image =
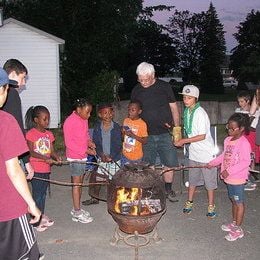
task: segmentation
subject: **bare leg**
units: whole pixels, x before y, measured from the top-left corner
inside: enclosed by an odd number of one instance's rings
[[[207,191],[208,199],[208,204],[210,205],[214,205],[214,190],[209,190]]]
[[[245,208],[244,203],[238,203],[236,206],[236,224],[237,226],[241,226],[241,225],[243,221],[245,210]]]
[[[188,191],[188,199],[189,201],[193,201],[194,194],[196,189],[196,186],[189,186]]]
[[[73,186],[72,191],[73,206],[75,210],[79,210],[80,208],[80,202],[82,190],[82,187],[80,186]],[[72,176],[72,183],[82,184],[84,177],[84,175],[80,176]]]
[[[236,223],[237,213],[237,204],[232,200],[231,199],[232,205],[232,214],[233,222]]]

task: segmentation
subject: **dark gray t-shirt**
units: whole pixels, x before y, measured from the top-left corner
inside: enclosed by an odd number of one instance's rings
[[[147,88],[142,87],[140,84],[137,84],[132,91],[131,96],[131,100],[137,100],[141,102],[143,110],[141,116],[142,119],[147,123],[148,129],[148,135],[156,135],[166,133],[168,131],[165,126],[165,123],[172,125],[173,121],[172,115],[169,103],[173,103],[177,101],[176,100],[171,86],[169,83],[157,79],[154,84]]]

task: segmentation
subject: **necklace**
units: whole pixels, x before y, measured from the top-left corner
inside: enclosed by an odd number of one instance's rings
[[[194,113],[197,108],[200,107],[200,103],[198,102],[191,110],[189,113],[189,109],[187,106],[184,110],[184,125],[185,133],[188,134],[186,135],[191,134],[192,130],[192,125]]]

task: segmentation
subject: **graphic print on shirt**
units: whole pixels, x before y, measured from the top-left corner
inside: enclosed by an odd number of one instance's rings
[[[51,152],[50,145],[50,141],[49,137],[41,137],[35,142],[35,146],[34,151],[38,153],[43,155],[50,154]]]
[[[125,135],[124,140],[124,145],[123,149],[127,152],[133,152],[136,144],[136,139],[132,137]],[[134,126],[129,127],[130,129],[136,136],[138,132],[138,128]]]
[[[224,169],[226,169],[231,166],[232,155],[234,154],[235,145],[233,144],[228,144],[226,148],[226,150],[224,156],[224,160],[223,165],[224,163]],[[235,154],[234,158],[235,158],[234,162],[237,163],[239,160],[239,155],[237,154]]]

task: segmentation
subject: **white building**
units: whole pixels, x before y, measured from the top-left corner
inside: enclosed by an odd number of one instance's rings
[[[0,68],[4,65],[5,61],[12,58],[20,60],[28,69],[28,79],[25,89],[20,94],[22,102],[23,117],[30,106],[43,105],[49,109],[51,117],[50,128],[57,128],[60,123],[61,118],[60,113],[60,70],[59,66],[60,62],[59,55],[60,46],[64,44],[64,40],[54,36],[36,28],[11,18],[5,20],[0,28]]]

